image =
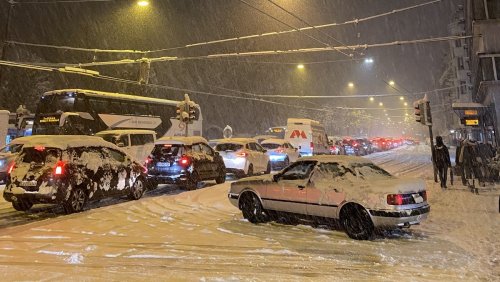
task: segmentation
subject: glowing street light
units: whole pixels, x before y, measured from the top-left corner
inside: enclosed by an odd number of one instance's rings
[[[408,106],[408,103],[406,102],[405,101],[404,106]]]
[[[390,86],[394,86],[395,84],[396,83],[392,80],[390,80],[389,83]]]
[[[302,64],[298,64],[297,67],[299,69],[304,69],[305,66]]]
[[[383,103],[381,102],[379,102],[379,106],[383,106]]]
[[[370,97],[369,99],[370,101],[374,101],[374,97]]]
[[[349,82],[348,85],[348,87],[353,88],[354,87],[354,83],[353,82]]]
[[[149,5],[149,1],[138,1],[137,4],[139,6],[144,7]]]
[[[404,97],[402,96],[398,99],[403,100],[404,100]]]
[[[375,61],[371,58],[367,58],[363,61],[368,64],[371,64]]]

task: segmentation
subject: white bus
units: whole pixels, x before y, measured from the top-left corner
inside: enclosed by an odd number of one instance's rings
[[[50,135],[62,134],[73,135],[93,135],[98,132],[111,129],[141,129],[154,130],[158,137],[184,135],[184,128],[175,118],[178,101],[115,93],[77,89],[61,89],[47,92],[43,94],[38,105],[33,126],[33,135],[39,135],[43,134]],[[198,119],[188,126],[188,136],[202,136],[202,121],[201,110],[197,108]]]

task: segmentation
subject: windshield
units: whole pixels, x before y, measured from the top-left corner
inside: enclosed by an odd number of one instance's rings
[[[62,150],[55,148],[34,147],[30,147],[28,148],[24,148],[23,151],[22,158],[22,162],[27,163],[53,163],[57,161],[58,160]]]
[[[0,149],[0,153],[17,153],[21,151],[23,145],[21,144],[10,144],[5,146]]]
[[[46,114],[55,113],[59,111],[62,112],[70,112],[74,111],[75,97],[72,97],[64,95],[48,95],[43,97],[40,101],[38,108],[38,114]]]
[[[215,149],[217,151],[237,151],[243,148],[243,145],[239,144],[229,143],[221,143],[223,144],[218,144]]]
[[[276,149],[282,146],[280,144],[276,144],[268,143],[266,144],[262,144],[260,145],[266,149]]]

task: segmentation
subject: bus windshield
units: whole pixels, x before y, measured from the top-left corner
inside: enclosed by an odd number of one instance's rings
[[[75,97],[66,96],[60,95],[49,95],[41,99],[38,108],[38,114],[46,114],[55,113],[59,111],[62,112],[70,112],[74,111]]]

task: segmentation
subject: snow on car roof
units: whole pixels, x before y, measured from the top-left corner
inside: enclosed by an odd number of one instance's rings
[[[103,134],[115,134],[119,135],[124,134],[156,134],[156,132],[151,130],[132,129],[121,129],[117,130],[107,130],[96,133],[96,135]]]
[[[233,143],[242,145],[247,143],[251,143],[252,142],[257,143],[257,140],[253,138],[227,138],[225,139],[218,139],[220,140],[219,144],[228,143]]]
[[[271,139],[267,139],[261,142],[261,144],[277,144],[282,145],[287,142],[283,139],[273,138],[269,138]]]
[[[115,93],[99,91],[92,90],[78,89],[62,89],[56,90],[46,92],[43,94],[44,96],[51,95],[61,95],[69,92],[78,93],[82,93],[89,96],[100,97],[112,98],[117,99],[135,101],[146,101],[154,103],[171,105],[175,106],[180,102],[171,100],[154,98],[147,97],[129,94]]]
[[[310,160],[317,161],[322,163],[333,162],[348,164],[353,163],[370,163],[368,164],[374,163],[370,160],[362,157],[355,156],[339,155],[316,155],[318,156],[314,156],[302,157],[298,160],[303,161]]]
[[[155,144],[180,144],[191,145],[195,143],[203,143],[208,144],[207,140],[204,138],[200,136],[191,136],[187,137],[177,136],[173,136],[171,137],[163,137],[156,140]]]
[[[12,140],[11,141],[9,144],[24,144],[28,142],[34,137],[36,136],[25,136],[23,137],[16,138]]]
[[[41,146],[45,147],[58,148],[63,150],[68,148],[81,147],[106,147],[118,150],[125,153],[122,149],[111,143],[106,141],[100,137],[95,136],[77,135],[36,135],[34,136],[30,136],[26,143],[25,142],[24,147],[34,147]]]

